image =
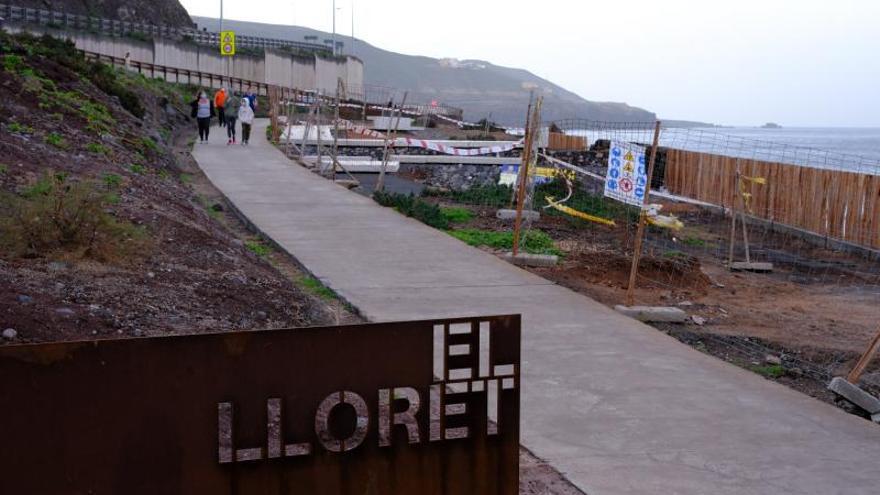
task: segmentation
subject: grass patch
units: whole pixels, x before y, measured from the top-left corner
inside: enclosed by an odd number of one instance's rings
[[[503,250],[512,250],[513,244],[513,232],[499,232],[476,229],[461,229],[447,232],[452,236],[472,246],[479,247],[483,246]],[[529,230],[523,233],[520,242],[520,249],[525,252],[533,254],[546,254],[559,256],[563,254],[556,246],[554,241],[544,232],[537,230]]]
[[[462,207],[441,207],[441,213],[446,219],[448,223],[458,224],[467,222],[473,219],[474,215],[469,209]]]
[[[245,247],[250,251],[256,255],[260,257],[266,257],[271,253],[272,249],[259,240],[249,240],[245,242]],[[210,208],[207,209],[210,211]]]
[[[146,173],[146,169],[143,165],[139,164],[130,164],[129,168],[131,172],[140,175],[142,175]]]
[[[181,173],[179,176],[180,182],[186,185],[192,183],[192,176],[191,174]]]
[[[318,280],[312,277],[303,277],[298,280],[298,284],[306,291],[325,300],[336,300],[336,294]]]
[[[752,371],[767,378],[771,378],[775,379],[784,376],[786,372],[785,368],[781,365],[766,365],[762,366],[758,365],[752,365],[747,368]]]
[[[44,139],[46,143],[60,149],[67,149],[68,147],[67,141],[59,134],[54,132],[50,132],[52,133],[47,134]]]
[[[5,164],[0,163],[0,175],[4,175],[8,173],[8,166]]]

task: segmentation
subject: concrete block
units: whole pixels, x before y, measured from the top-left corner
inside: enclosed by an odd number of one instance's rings
[[[730,271],[739,271],[762,272],[769,272],[773,271],[773,264],[765,262],[733,262],[730,267]]]
[[[525,253],[519,253],[515,256],[511,253],[506,253],[502,256],[505,260],[516,265],[525,266],[546,267],[555,266],[558,261],[558,257],[554,255],[531,254]]]
[[[871,414],[875,416],[880,415],[880,400],[860,388],[856,385],[850,383],[841,377],[835,377],[828,386],[828,389]]]
[[[873,414],[871,418],[873,422],[880,424],[880,413],[876,414]]]
[[[668,307],[630,306],[616,305],[614,309],[618,312],[625,315],[643,322],[658,322],[685,323],[689,319],[687,313],[681,309],[676,307]]]
[[[360,182],[356,180],[344,179],[336,179],[334,182],[337,184],[347,188],[348,189],[352,189],[360,186]]]
[[[496,218],[503,220],[515,220],[516,216],[516,210],[510,209],[501,209],[496,212]],[[538,211],[528,210],[523,210],[522,214],[522,218],[525,220],[537,221],[540,220],[540,214]]]

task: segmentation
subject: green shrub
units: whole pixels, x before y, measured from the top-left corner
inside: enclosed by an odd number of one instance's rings
[[[156,142],[151,138],[147,137],[143,137],[139,140],[143,148],[155,153],[158,152],[158,146]]]
[[[697,247],[705,247],[707,243],[705,240],[691,236],[688,236],[682,240],[682,243],[688,246]]]
[[[45,136],[45,141],[46,143],[61,149],[67,149],[68,145],[65,139],[60,135],[54,132],[51,132]]]
[[[8,166],[5,164],[0,163],[0,175],[4,175],[8,173]]]
[[[116,174],[108,173],[102,174],[102,181],[109,191],[117,188],[121,185],[122,181],[122,177]]]
[[[250,251],[258,256],[263,257],[268,256],[271,252],[271,248],[264,244],[258,240],[250,240],[245,242],[245,247]]]
[[[137,94],[128,89],[124,84],[119,81],[117,74],[112,67],[101,63],[92,63],[87,72],[90,81],[107,94],[118,97],[123,108],[139,119],[144,117],[145,110]]]
[[[375,201],[383,206],[391,207],[403,214],[407,216],[412,217],[430,226],[443,230],[449,229],[449,221],[442,212],[439,206],[429,203],[413,195],[406,195],[397,193],[377,192],[373,196]]]
[[[463,229],[448,232],[454,237],[474,247],[486,246],[494,249],[511,250],[513,246],[513,233],[509,231],[499,232],[476,229]],[[520,240],[520,249],[528,253],[537,254],[549,254],[561,256],[562,252],[555,246],[555,242],[544,232],[537,230],[526,230]]]
[[[109,261],[143,252],[146,247],[146,239],[144,231],[128,222],[118,220],[106,210],[115,199],[108,195],[100,183],[89,181],[74,181],[64,174],[47,173],[21,194],[1,193],[0,199],[0,250],[14,257],[44,257],[59,254]]]
[[[109,154],[110,149],[102,144],[96,143],[88,143],[86,146],[87,151],[92,152],[90,153],[100,154],[104,155]]]
[[[17,73],[24,63],[23,57],[15,54],[8,54],[3,57],[3,66],[5,71],[13,73]]]
[[[129,168],[131,172],[136,174],[141,175],[145,174],[146,170],[144,166],[139,164],[131,164]]]
[[[25,134],[34,134],[34,129],[26,125],[20,124],[16,122],[10,122],[7,127],[10,133]]]
[[[471,220],[474,215],[469,209],[462,207],[441,207],[441,213],[446,219],[448,223],[456,224],[457,223],[465,223]]]
[[[427,190],[423,193],[426,196],[438,196],[447,197],[459,203],[487,206],[502,207],[509,205],[512,197],[512,189],[508,185],[497,185],[479,186],[475,186],[465,190],[455,191],[440,193]]]

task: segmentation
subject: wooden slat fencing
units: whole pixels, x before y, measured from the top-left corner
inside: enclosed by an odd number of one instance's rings
[[[560,132],[550,132],[549,135],[548,149],[555,151],[581,151],[587,148],[585,137],[577,136],[570,136]]]
[[[730,208],[735,198],[735,182],[737,162],[744,176],[767,178],[767,184],[762,186],[747,182],[747,188],[751,195],[751,214],[756,217],[802,229],[824,236],[880,250],[880,176],[836,170],[823,169],[671,149],[667,149],[666,157],[665,185],[672,193]]]

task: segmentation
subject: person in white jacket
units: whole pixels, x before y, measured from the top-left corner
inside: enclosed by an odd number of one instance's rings
[[[244,146],[248,145],[252,126],[254,118],[254,112],[247,98],[245,96],[242,100],[238,113],[238,119],[241,123],[242,131],[242,145]]]

